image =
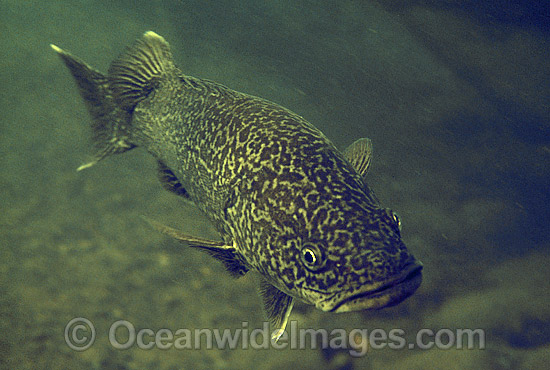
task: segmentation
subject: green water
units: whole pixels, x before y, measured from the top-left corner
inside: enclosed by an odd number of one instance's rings
[[[147,1],[28,2],[0,0],[1,213],[0,218],[0,367],[7,369],[455,369],[544,369],[550,359],[550,225],[550,93],[550,51],[547,7],[516,2],[409,2],[405,5],[390,1],[293,2],[289,1]],[[220,82],[237,90],[264,97],[292,109],[320,128],[341,149],[360,137],[370,137],[375,145],[369,182],[383,204],[400,213],[406,246],[424,263],[424,282],[416,294],[399,306],[376,312],[330,314],[299,303],[290,317],[303,329],[403,329],[411,342],[420,329],[483,329],[487,335],[485,349],[369,349],[365,357],[352,357],[349,350],[247,348],[241,343],[236,348],[208,349],[205,336],[190,348],[117,349],[109,339],[111,324],[126,319],[139,331],[214,329],[247,330],[262,328],[264,319],[255,275],[233,280],[214,259],[176,243],[151,229],[139,216],[144,215],[194,235],[217,239],[215,230],[194,206],[161,189],[154,160],[140,149],[110,158],[80,173],[74,170],[89,159],[89,118],[68,72],[48,45],[55,42],[104,72],[122,49],[147,30],[153,30],[169,40],[177,64],[187,74]],[[63,332],[71,319],[87,318],[97,330],[94,344],[84,352],[70,349]],[[120,330],[118,341],[129,339]]]

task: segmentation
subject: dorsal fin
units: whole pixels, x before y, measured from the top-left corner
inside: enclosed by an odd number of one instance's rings
[[[174,68],[169,45],[162,37],[149,30],[112,63],[108,73],[109,85],[112,91],[114,97],[118,105],[125,110],[130,111],[134,109],[138,102],[146,98],[149,94],[158,84],[159,79],[168,71]]]
[[[372,143],[370,139],[366,138],[362,138],[357,140],[348,147],[344,152],[346,158],[355,169],[359,173],[364,180],[369,168],[372,155]]]

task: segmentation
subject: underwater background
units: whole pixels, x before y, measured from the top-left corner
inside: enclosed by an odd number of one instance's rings
[[[0,369],[438,369],[548,369],[550,356],[550,13],[548,1],[224,1],[28,1],[0,0],[0,149],[1,153],[0,272]],[[403,239],[412,253],[424,263],[424,282],[416,294],[398,306],[379,311],[332,314],[298,303],[291,316],[300,327],[318,329],[403,329],[411,342],[419,329],[484,329],[485,349],[370,349],[357,358],[344,349],[205,349],[114,348],[107,339],[110,325],[124,319],[139,329],[215,329],[261,328],[265,319],[253,273],[234,281],[217,260],[157,233],[142,220],[143,215],[197,236],[218,239],[215,230],[193,205],[162,189],[156,177],[156,161],[141,148],[107,159],[84,171],[75,172],[91,155],[89,116],[68,71],[48,45],[53,42],[105,73],[114,58],[147,29],[160,34],[170,43],[176,63],[185,74],[217,81],[236,90],[267,98],[296,112],[320,128],[341,150],[360,137],[370,137],[375,148],[368,181],[383,205],[400,214]],[[75,351],[66,344],[64,330],[70,319],[87,318],[97,330],[94,344],[86,351]]]

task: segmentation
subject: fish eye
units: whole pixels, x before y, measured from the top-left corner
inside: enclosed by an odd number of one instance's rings
[[[317,260],[317,258],[315,254],[311,249],[307,248],[306,248],[303,253],[304,258],[303,256],[305,262],[309,265],[314,265]]]
[[[316,271],[323,267],[325,263],[321,252],[319,248],[315,245],[310,243],[306,243],[301,250],[301,258],[302,262],[305,266],[307,268],[313,271]]]

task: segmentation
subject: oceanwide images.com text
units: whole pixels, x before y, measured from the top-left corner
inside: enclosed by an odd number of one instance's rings
[[[403,329],[395,328],[390,330],[376,329],[321,329],[299,328],[297,321],[291,321],[285,331],[277,341],[273,340],[268,321],[264,322],[261,328],[250,328],[248,322],[242,322],[240,328],[224,329],[215,328],[191,329],[182,328],[175,330],[164,328],[155,330],[148,328],[136,328],[130,321],[118,320],[111,325],[107,332],[110,345],[119,350],[137,348],[145,350],[154,349],[166,350],[171,349],[183,350],[204,349],[233,349],[237,348],[248,349],[305,349],[328,348],[346,350],[353,356],[364,356],[368,351],[387,348],[394,349],[451,349],[485,349],[485,332],[481,329],[444,329],[434,330],[425,328],[417,331],[414,340],[406,340],[410,337]],[[70,348],[77,351],[83,351],[91,347],[96,339],[96,330],[92,322],[86,318],[78,317],[69,321],[65,327],[65,341]]]

